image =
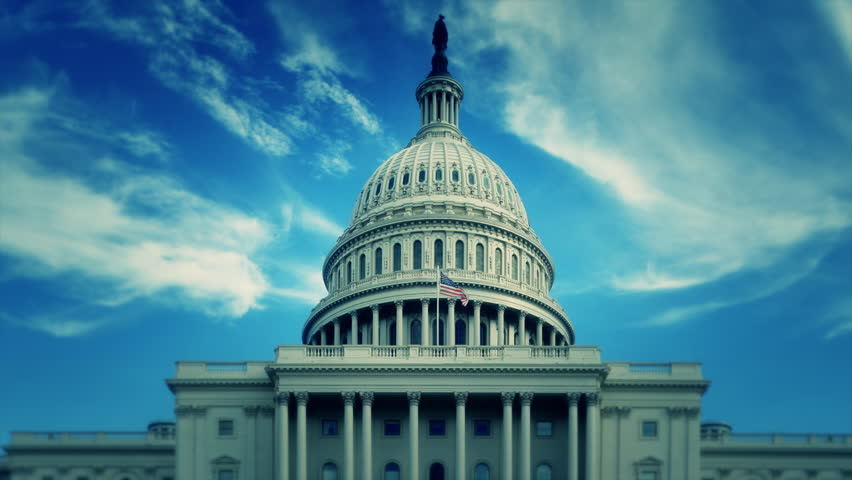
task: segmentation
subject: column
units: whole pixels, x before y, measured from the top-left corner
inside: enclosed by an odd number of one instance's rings
[[[466,413],[466,404],[468,397],[468,392],[455,392],[454,394],[456,405],[456,468],[455,480],[464,480],[466,477],[466,448],[465,444],[466,436],[466,421],[465,417]]]
[[[353,410],[355,397],[355,392],[342,392],[344,407],[344,459],[343,480],[355,480],[354,447],[354,414]]]
[[[276,480],[289,480],[289,392],[280,392],[275,396],[276,406],[276,443]]]
[[[245,478],[256,478],[255,472],[257,461],[256,462],[257,440],[257,417],[259,413],[260,407],[256,406],[243,407],[247,421],[246,424],[246,438],[243,442],[245,463],[242,472],[244,472]]]
[[[429,334],[430,330],[429,309],[429,299],[421,299],[422,310],[421,311],[421,345],[426,346],[430,345],[430,339]]]
[[[531,476],[531,414],[530,409],[533,397],[533,392],[523,392],[520,394],[521,404],[521,418],[520,447],[519,476],[520,480],[530,480]]]
[[[194,427],[196,438],[194,443],[195,451],[194,455],[195,465],[195,472],[196,478],[203,475],[209,467],[209,464],[202,450],[206,444],[205,428],[206,420],[206,407],[194,407],[193,411],[194,415],[195,427]]]
[[[598,456],[599,437],[598,439],[599,430],[598,426],[599,422],[598,393],[590,393],[586,395],[587,410],[586,413],[586,480],[599,480],[598,476],[599,470],[597,462]]]
[[[456,346],[455,329],[455,309],[456,299],[451,298],[446,301],[448,306],[447,323],[446,327],[448,334],[448,346]]]
[[[403,320],[403,300],[398,300],[394,302],[396,307],[396,344],[399,346],[405,345],[404,339]]]
[[[426,98],[422,97],[420,102],[421,112],[421,126],[425,124],[425,112]]]
[[[550,333],[550,338],[549,342],[550,346],[556,346],[556,330],[555,328],[551,328]]]
[[[379,325],[379,305],[371,305],[372,315],[372,345],[376,346],[380,344],[379,338],[379,334],[380,330]]]
[[[510,342],[504,340],[505,336],[505,323],[504,319],[506,306],[504,305],[498,305],[497,318],[498,325],[497,328],[498,332],[497,345],[502,346],[506,344]]]
[[[306,408],[308,401],[308,392],[296,392],[295,395],[297,403],[297,428],[296,451],[297,461],[296,480],[307,480],[307,421]]]
[[[512,449],[512,431],[513,423],[512,416],[513,402],[516,394],[513,392],[503,392],[501,397],[503,408],[502,437],[502,457],[501,474],[500,478],[504,480],[513,480],[513,466],[512,461],[514,453]]]
[[[358,316],[357,311],[350,312],[351,322],[350,345],[358,345]]]
[[[578,435],[578,404],[580,397],[580,393],[572,393],[567,395],[569,409],[568,428],[569,426],[568,439],[568,480],[579,480],[579,474]]]
[[[341,337],[340,320],[339,318],[335,318],[333,322],[334,336],[334,345],[337,346],[341,345]]]
[[[175,408],[176,422],[176,435],[175,442],[176,458],[182,459],[194,457],[195,441],[193,411],[193,407],[186,405],[182,405]],[[175,471],[179,478],[194,478],[193,466],[192,462],[183,461],[181,462],[176,462]]]
[[[326,330],[323,326],[320,331],[320,344],[324,346],[327,345],[327,335]]]
[[[515,333],[516,326],[510,324],[508,327],[507,337],[506,344],[508,345],[512,345],[516,344],[515,337]]]
[[[361,392],[360,394],[362,401],[362,447],[363,453],[361,461],[363,470],[362,477],[365,480],[373,479],[372,468],[373,461],[372,454],[372,406],[375,395],[371,392]]]
[[[409,477],[410,480],[419,480],[419,405],[421,396],[420,392],[408,392],[407,394],[409,405],[409,468],[410,472]]]
[[[538,346],[542,346],[543,344],[543,320],[539,317],[536,322],[536,345]]]
[[[482,301],[474,301],[474,320],[472,336],[473,340],[472,344],[475,346],[481,345],[480,332],[480,318]]]
[[[432,108],[431,109],[430,122],[432,122],[436,121],[437,117],[437,112],[436,105],[437,107],[436,98],[436,92],[432,90],[431,95],[431,104]]]
[[[525,328],[525,320],[527,313],[523,311],[520,311],[518,319],[518,328],[517,333],[518,337],[517,340],[516,345],[527,345],[526,339]]]

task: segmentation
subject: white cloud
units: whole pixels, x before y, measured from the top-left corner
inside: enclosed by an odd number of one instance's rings
[[[311,206],[301,199],[295,199],[284,203],[281,208],[282,220],[282,230],[285,234],[290,232],[294,226],[305,232],[336,238],[342,234],[344,228],[338,224],[327,215],[315,207]]]
[[[847,0],[825,0],[814,4],[821,8],[826,21],[832,29],[839,43],[843,49],[847,57],[848,62],[852,65],[852,4]]]

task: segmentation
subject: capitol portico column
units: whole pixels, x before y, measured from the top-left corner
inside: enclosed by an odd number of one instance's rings
[[[523,480],[530,480],[531,476],[531,405],[533,398],[533,392],[523,392],[520,394],[521,402],[521,421],[520,444],[519,479]]]
[[[276,428],[275,432],[276,436],[276,448],[277,454],[275,455],[276,475],[276,480],[289,480],[289,400],[290,392],[280,392],[275,396],[276,406]]]
[[[569,430],[568,435],[568,480],[578,480],[579,476],[578,431],[578,405],[580,397],[580,393],[572,393],[567,395],[567,399],[569,407],[569,411],[568,426]]]
[[[372,464],[373,460],[372,455],[372,406],[374,398],[373,392],[360,392],[362,403],[362,445],[363,453],[361,462],[363,470],[362,478],[366,480],[372,479]]]
[[[464,480],[466,477],[466,448],[465,444],[466,436],[466,404],[468,397],[468,392],[455,392],[454,396],[456,404],[456,423],[455,427],[456,433],[456,463],[456,471],[455,480]]]
[[[536,322],[536,345],[538,346],[542,346],[543,344],[543,320],[539,317]]]
[[[520,311],[518,318],[517,341],[514,343],[517,345],[526,345],[525,319],[527,314],[525,311]]]
[[[473,333],[472,337],[473,341],[472,345],[477,346],[481,345],[480,332],[480,321],[481,309],[482,301],[474,301],[474,318]]]
[[[335,318],[333,322],[334,334],[334,345],[339,347],[342,343],[341,342],[341,337],[340,320],[339,318]]]
[[[404,340],[403,321],[403,306],[404,302],[401,300],[396,300],[394,303],[396,307],[396,345],[400,346],[404,345],[403,338]]]
[[[418,480],[419,476],[419,405],[421,397],[420,392],[408,392],[407,394],[409,405],[409,468],[410,471],[409,480]]]
[[[355,480],[354,447],[354,412],[353,412],[355,396],[355,392],[342,392],[344,407],[344,471],[343,480]]]
[[[550,333],[550,340],[549,342],[550,346],[556,346],[556,338],[557,334],[555,328],[551,328]]]
[[[512,430],[513,424],[512,415],[513,403],[516,392],[503,392],[501,397],[503,408],[502,437],[502,455],[501,478],[504,480],[511,480],[513,477],[513,457],[514,453],[512,447]]]
[[[372,341],[372,345],[376,346],[379,345],[379,332],[380,334],[379,325],[379,305],[371,305],[372,315],[372,328],[371,333]]]
[[[429,299],[421,299],[422,310],[421,311],[421,345],[426,346],[430,346],[430,339],[429,334],[430,330],[429,309]]]
[[[309,396],[307,392],[296,392],[295,395],[297,402],[297,424],[296,453],[297,459],[296,480],[307,480],[307,415],[306,408]]]
[[[598,403],[599,397],[597,393],[590,393],[586,395],[587,410],[586,413],[586,480],[598,480],[599,470],[597,461],[598,457],[599,433],[599,414]]]
[[[326,330],[323,326],[320,330],[320,345],[324,346],[327,345],[327,335]]]
[[[504,342],[505,332],[504,333],[505,323],[505,315],[506,305],[498,305],[497,318],[498,323],[497,330],[498,330],[497,343],[496,343],[499,347],[509,342]]]
[[[447,320],[447,324],[446,328],[448,333],[448,346],[456,346],[455,329],[455,308],[456,300],[452,298],[447,299],[448,311]]]
[[[350,312],[351,322],[351,329],[349,345],[358,345],[358,315],[357,311]]]

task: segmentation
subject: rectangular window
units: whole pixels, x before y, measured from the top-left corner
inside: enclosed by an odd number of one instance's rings
[[[222,419],[218,421],[218,436],[234,436],[234,421],[229,419]]]
[[[401,436],[401,424],[399,420],[385,420],[384,425],[384,436]]]
[[[338,424],[337,420],[322,420],[322,436],[338,436]]]
[[[641,436],[645,438],[653,438],[657,437],[657,429],[658,425],[656,421],[643,421],[641,425]]]
[[[658,480],[658,477],[657,472],[653,471],[643,471],[639,473],[638,480]]]
[[[235,480],[235,476],[234,471],[229,469],[224,469],[226,470],[219,470],[218,472],[218,476],[217,480]]]
[[[540,437],[551,437],[553,434],[553,421],[537,421],[536,424],[536,435]]]
[[[488,420],[476,420],[473,422],[474,432],[474,436],[491,436],[490,421]]]
[[[429,436],[446,436],[446,425],[444,420],[429,420]]]

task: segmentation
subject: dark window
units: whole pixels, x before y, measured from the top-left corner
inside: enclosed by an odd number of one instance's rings
[[[488,466],[484,463],[480,463],[476,465],[474,472],[474,480],[490,480],[490,470]]]
[[[487,337],[488,335],[488,329],[485,323],[483,322],[484,323],[480,323],[480,332],[479,336],[480,346],[484,346],[488,345]]]
[[[451,177],[453,182],[458,182],[459,180],[459,171],[454,169],[452,172],[452,177]]]
[[[374,271],[375,275],[382,275],[382,248],[376,248],[374,256]]]
[[[517,256],[513,254],[512,256],[511,265],[511,275],[513,280],[518,280],[518,260]]]
[[[348,263],[347,261],[347,284],[351,283],[352,281],[352,264],[350,260]]]
[[[394,189],[395,183],[395,177],[390,177],[388,181],[388,189],[389,191]]]
[[[401,471],[399,465],[395,463],[389,463],[385,466],[384,473],[384,480],[401,480]]]
[[[446,424],[444,420],[429,420],[429,436],[446,436]]]
[[[330,462],[323,465],[322,472],[321,480],[338,480],[338,467],[333,463]]]
[[[643,421],[641,431],[643,437],[652,438],[657,436],[657,429],[658,425],[656,421]]]
[[[361,280],[365,279],[366,273],[366,256],[362,253],[359,258],[359,280]]]
[[[524,281],[525,283],[529,285],[530,283],[530,266],[529,262],[525,262]]]
[[[456,335],[456,345],[466,345],[466,325],[464,321],[458,320],[455,325]]]
[[[402,184],[404,185],[408,185],[410,181],[410,174],[407,172],[405,172],[403,176],[403,179]]]
[[[413,250],[412,254],[413,262],[413,269],[422,269],[422,242],[419,240],[415,240],[413,244]]]
[[[366,208],[366,205],[369,201],[370,194],[370,190],[368,189],[366,193],[364,202]]]
[[[484,264],[485,260],[484,259],[485,255],[484,253],[484,249],[483,245],[478,243],[475,250],[476,260],[476,270],[482,272],[485,270]]]
[[[418,174],[418,182],[424,182],[426,179],[426,171],[424,170],[420,170]]]
[[[401,424],[399,420],[385,420],[384,425],[384,436],[401,436]]]
[[[475,175],[473,172],[469,172],[468,177],[468,183],[471,185],[475,185]]]
[[[443,244],[442,240],[439,239],[434,241],[434,264],[436,268],[443,268],[443,256],[444,258]]]
[[[441,181],[443,177],[442,171],[443,170],[439,168],[435,170],[435,180],[437,181]]]
[[[219,470],[218,473],[217,480],[235,480],[234,470],[226,469],[224,470]],[[128,480],[130,479],[125,479]]]
[[[388,331],[389,339],[389,344],[392,345],[397,345],[396,336],[396,322],[392,322],[390,326]]]
[[[376,188],[376,192],[375,190],[376,195],[379,195],[381,191],[381,180],[377,183]]]
[[[536,435],[542,437],[549,437],[553,435],[553,422],[549,421],[538,421],[536,424]]]
[[[234,436],[234,420],[224,419],[226,420],[218,420],[218,436]]]
[[[439,463],[434,463],[430,466],[429,473],[429,480],[445,480],[445,470],[443,465]]]
[[[410,330],[409,328],[410,337],[409,342],[413,345],[421,345],[421,336],[422,332],[421,331],[422,325],[420,320],[413,320],[410,324]]]
[[[393,247],[393,271],[401,271],[401,244],[397,243]]]
[[[490,420],[476,420],[473,422],[474,432],[474,436],[491,436]]]
[[[338,429],[338,424],[337,420],[322,420],[322,436],[337,436],[339,432]]]
[[[464,241],[458,240],[455,246],[455,269],[465,269],[465,263],[464,259],[465,255],[464,248]]]
[[[495,251],[495,273],[498,275],[503,275],[503,263],[502,250],[498,247]]]

